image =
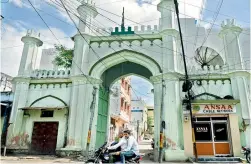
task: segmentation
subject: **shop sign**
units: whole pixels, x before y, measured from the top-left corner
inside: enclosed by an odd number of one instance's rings
[[[208,128],[206,127],[196,127],[196,132],[208,132]]]
[[[193,104],[192,106],[193,114],[225,114],[236,113],[236,109],[235,105],[227,104]]]

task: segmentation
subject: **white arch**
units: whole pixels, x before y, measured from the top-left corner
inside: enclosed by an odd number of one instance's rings
[[[92,66],[89,72],[89,75],[95,78],[100,78],[103,72],[112,67],[118,64],[128,61],[141,65],[146,68],[151,72],[153,76],[157,75],[161,73],[161,68],[157,62],[153,59],[148,56],[144,55],[144,54],[129,50],[123,50],[111,54],[101,59]]]

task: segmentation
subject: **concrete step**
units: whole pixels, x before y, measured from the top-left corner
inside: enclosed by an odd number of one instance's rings
[[[241,159],[238,157],[200,157],[199,159],[198,157],[198,162],[203,163],[218,163],[216,162],[223,163],[241,163]]]

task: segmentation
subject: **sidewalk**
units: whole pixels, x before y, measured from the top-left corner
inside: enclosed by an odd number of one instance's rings
[[[6,162],[9,161],[25,161],[42,162],[51,162],[55,163],[56,162],[65,163],[69,163],[75,161],[76,163],[77,159],[73,160],[69,158],[61,158],[54,156],[49,156],[43,155],[45,156],[41,155],[37,156],[21,155],[16,155],[18,156],[1,156],[1,162],[6,161]]]

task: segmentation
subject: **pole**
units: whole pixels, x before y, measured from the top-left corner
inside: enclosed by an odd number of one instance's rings
[[[163,138],[164,134],[163,135],[164,131],[164,125],[163,112],[164,108],[163,110],[164,106],[164,88],[165,86],[163,76],[163,71],[162,73],[162,90],[161,103],[160,118],[160,139],[159,143],[160,141],[159,148],[159,163],[162,163],[163,159],[163,144],[164,140],[163,142],[164,136]]]
[[[139,120],[137,120],[137,140],[139,143]]]
[[[98,88],[94,87],[93,88],[92,96],[93,94],[93,100],[90,107],[90,111],[91,113],[89,127],[87,141],[86,155],[89,156],[88,152],[89,154],[89,152],[91,136],[91,132],[93,120],[95,108],[96,100],[96,93],[97,89]]]
[[[185,54],[184,49],[182,36],[180,24],[179,15],[178,3],[177,0],[174,0],[174,2],[176,10],[175,10],[176,12],[178,24],[179,29],[179,33],[181,42],[183,58],[185,73],[185,81],[184,85],[186,85],[188,100],[187,105],[188,103],[187,107],[190,113],[190,119],[192,130],[192,136],[193,148],[195,156],[195,160],[196,162],[198,161],[197,150],[195,141],[194,130],[194,125],[192,112],[191,105],[191,97],[189,85],[190,83],[187,70]]]

